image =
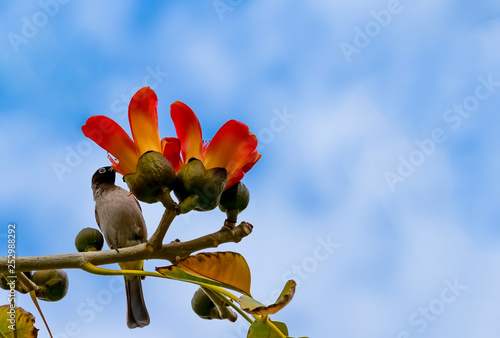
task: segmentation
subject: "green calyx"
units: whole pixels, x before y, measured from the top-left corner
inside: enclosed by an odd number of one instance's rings
[[[180,212],[185,213],[192,210],[203,211],[213,210],[219,203],[221,195],[224,189],[227,178],[227,171],[223,168],[218,168],[206,169],[201,161],[193,158],[178,171],[177,176],[177,180],[174,188],[174,192],[179,201]]]
[[[242,182],[238,182],[222,193],[219,206],[220,210],[226,213],[228,220],[236,222],[236,218],[238,214],[242,211],[248,206],[250,198],[249,190]]]
[[[75,239],[75,246],[78,252],[101,251],[104,243],[104,239],[103,236],[99,230],[92,228],[83,228],[77,235]]]
[[[172,188],[176,177],[175,171],[172,165],[164,155],[155,151],[150,151],[143,154],[138,161],[136,169],[136,173],[127,174],[123,178],[130,190],[135,196],[137,199],[146,203],[154,203],[159,201],[163,198],[163,194],[166,188],[169,192]]]
[[[36,291],[36,295],[38,299],[46,301],[59,301],[67,294],[69,286],[69,280],[67,275],[65,271],[61,270],[45,270],[41,271],[37,271],[33,274],[31,279],[38,287]]]
[[[230,309],[226,303],[218,298],[213,292],[205,288],[200,287],[195,293],[191,301],[192,309],[200,318],[209,320],[214,319],[227,319],[232,322],[236,321],[237,317],[236,313]]]

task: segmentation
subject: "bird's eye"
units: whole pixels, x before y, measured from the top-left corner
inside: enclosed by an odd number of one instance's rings
[[[103,168],[100,168],[98,172],[101,174],[105,173],[106,172],[106,168],[102,167]]]

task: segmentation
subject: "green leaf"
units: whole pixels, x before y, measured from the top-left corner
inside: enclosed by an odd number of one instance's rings
[[[252,298],[245,296],[241,296],[238,301],[241,309],[251,314],[262,315],[262,316],[276,313],[286,306],[292,299],[295,292],[296,284],[295,280],[289,280],[286,284],[283,290],[278,298],[276,302],[268,306],[266,306]]]
[[[258,301],[251,297],[244,295],[238,299],[238,304],[241,306],[239,307],[245,310],[245,311],[248,309],[254,309],[262,307],[266,307],[264,304]]]
[[[254,321],[250,327],[248,333],[247,338],[280,338],[280,335],[273,329],[268,325],[262,322],[258,321]],[[286,336],[288,336],[288,329],[284,323],[280,322],[273,321],[272,323]]]
[[[0,306],[0,333],[9,338],[36,338],[38,334],[38,329],[34,327],[35,317],[30,313],[26,311],[21,307],[11,308],[9,304]],[[9,313],[11,311],[14,313]],[[15,332],[13,330],[15,327]]]
[[[246,261],[242,255],[232,252],[218,252],[214,253],[202,253],[180,260],[177,264],[155,269],[160,273],[170,278],[196,283],[205,283],[231,289],[246,295],[250,295],[250,289],[251,279],[250,270]]]

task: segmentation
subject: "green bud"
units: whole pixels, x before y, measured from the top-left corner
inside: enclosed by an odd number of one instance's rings
[[[179,205],[181,213],[185,213],[192,210],[203,211],[213,210],[219,203],[220,197],[224,189],[227,178],[227,171],[223,168],[218,168],[206,169],[201,161],[193,158],[178,171],[176,184],[174,188],[174,192],[179,201]]]
[[[83,228],[77,235],[75,239],[75,246],[78,252],[97,251],[101,251],[104,243],[104,240],[103,236],[99,230],[92,228]]]
[[[175,171],[172,165],[164,155],[155,151],[148,151],[140,157],[137,164],[136,173],[126,174],[123,179],[127,184],[131,192],[135,195],[137,199],[146,203],[154,203],[160,201],[163,197],[162,195],[165,189],[171,190],[176,178]]]
[[[232,186],[228,189],[223,192],[220,199],[220,203],[219,207],[221,211],[226,213],[227,219],[236,223],[237,215],[247,207],[249,203],[250,197],[249,191],[245,185],[240,181]]]
[[[205,288],[200,287],[195,293],[191,301],[192,309],[200,318],[209,320],[214,319],[227,319],[232,322],[236,321],[237,315],[222,301],[211,291]]]
[[[58,301],[62,299],[67,293],[69,285],[69,280],[67,275],[65,271],[61,270],[44,270],[42,271],[36,271],[32,277],[32,281],[40,287],[36,291],[36,295],[38,299],[46,301]]]

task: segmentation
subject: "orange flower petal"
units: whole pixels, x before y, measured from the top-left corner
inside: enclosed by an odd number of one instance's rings
[[[129,106],[129,120],[133,137],[136,147],[137,155],[140,156],[146,152],[152,150],[159,152],[161,151],[161,146],[158,128],[157,103],[158,103],[157,97],[154,91],[148,87],[142,87],[131,99]]]
[[[231,173],[228,177],[224,191],[228,189],[233,185],[239,182],[244,176],[255,164],[262,156],[260,153],[259,155],[256,149],[255,152],[250,155],[244,162],[246,163],[241,168],[237,169]]]
[[[203,161],[202,142],[202,133],[199,121],[194,112],[186,105],[180,101],[176,101],[171,106],[171,117],[175,126],[177,135],[181,143],[181,152],[184,163],[186,163],[193,157]]]
[[[247,125],[235,120],[230,120],[223,125],[206,148],[204,164],[207,169],[218,167],[222,167],[226,169],[228,174],[228,182],[225,187],[230,187],[229,183],[233,181],[233,177],[239,177],[237,181],[232,183],[237,183],[258,159],[258,153],[256,149],[258,143],[256,136],[250,133]],[[246,170],[244,170],[250,164],[252,165]],[[244,173],[241,175],[240,169]]]
[[[168,159],[177,172],[183,164],[181,160],[180,154],[181,146],[179,139],[172,137],[166,137],[161,140],[162,152],[164,156]]]
[[[133,173],[136,169],[136,165],[139,157],[136,152],[134,143],[123,129],[113,120],[105,116],[93,116],[88,119],[86,123],[82,128],[84,135],[92,140],[119,160],[119,166],[113,160],[112,163],[120,169],[118,171],[122,174]]]
[[[114,171],[119,173],[123,175],[124,176],[129,173],[119,162],[115,161],[115,160],[108,152],[108,158],[110,161],[111,162],[111,166],[114,170]]]

